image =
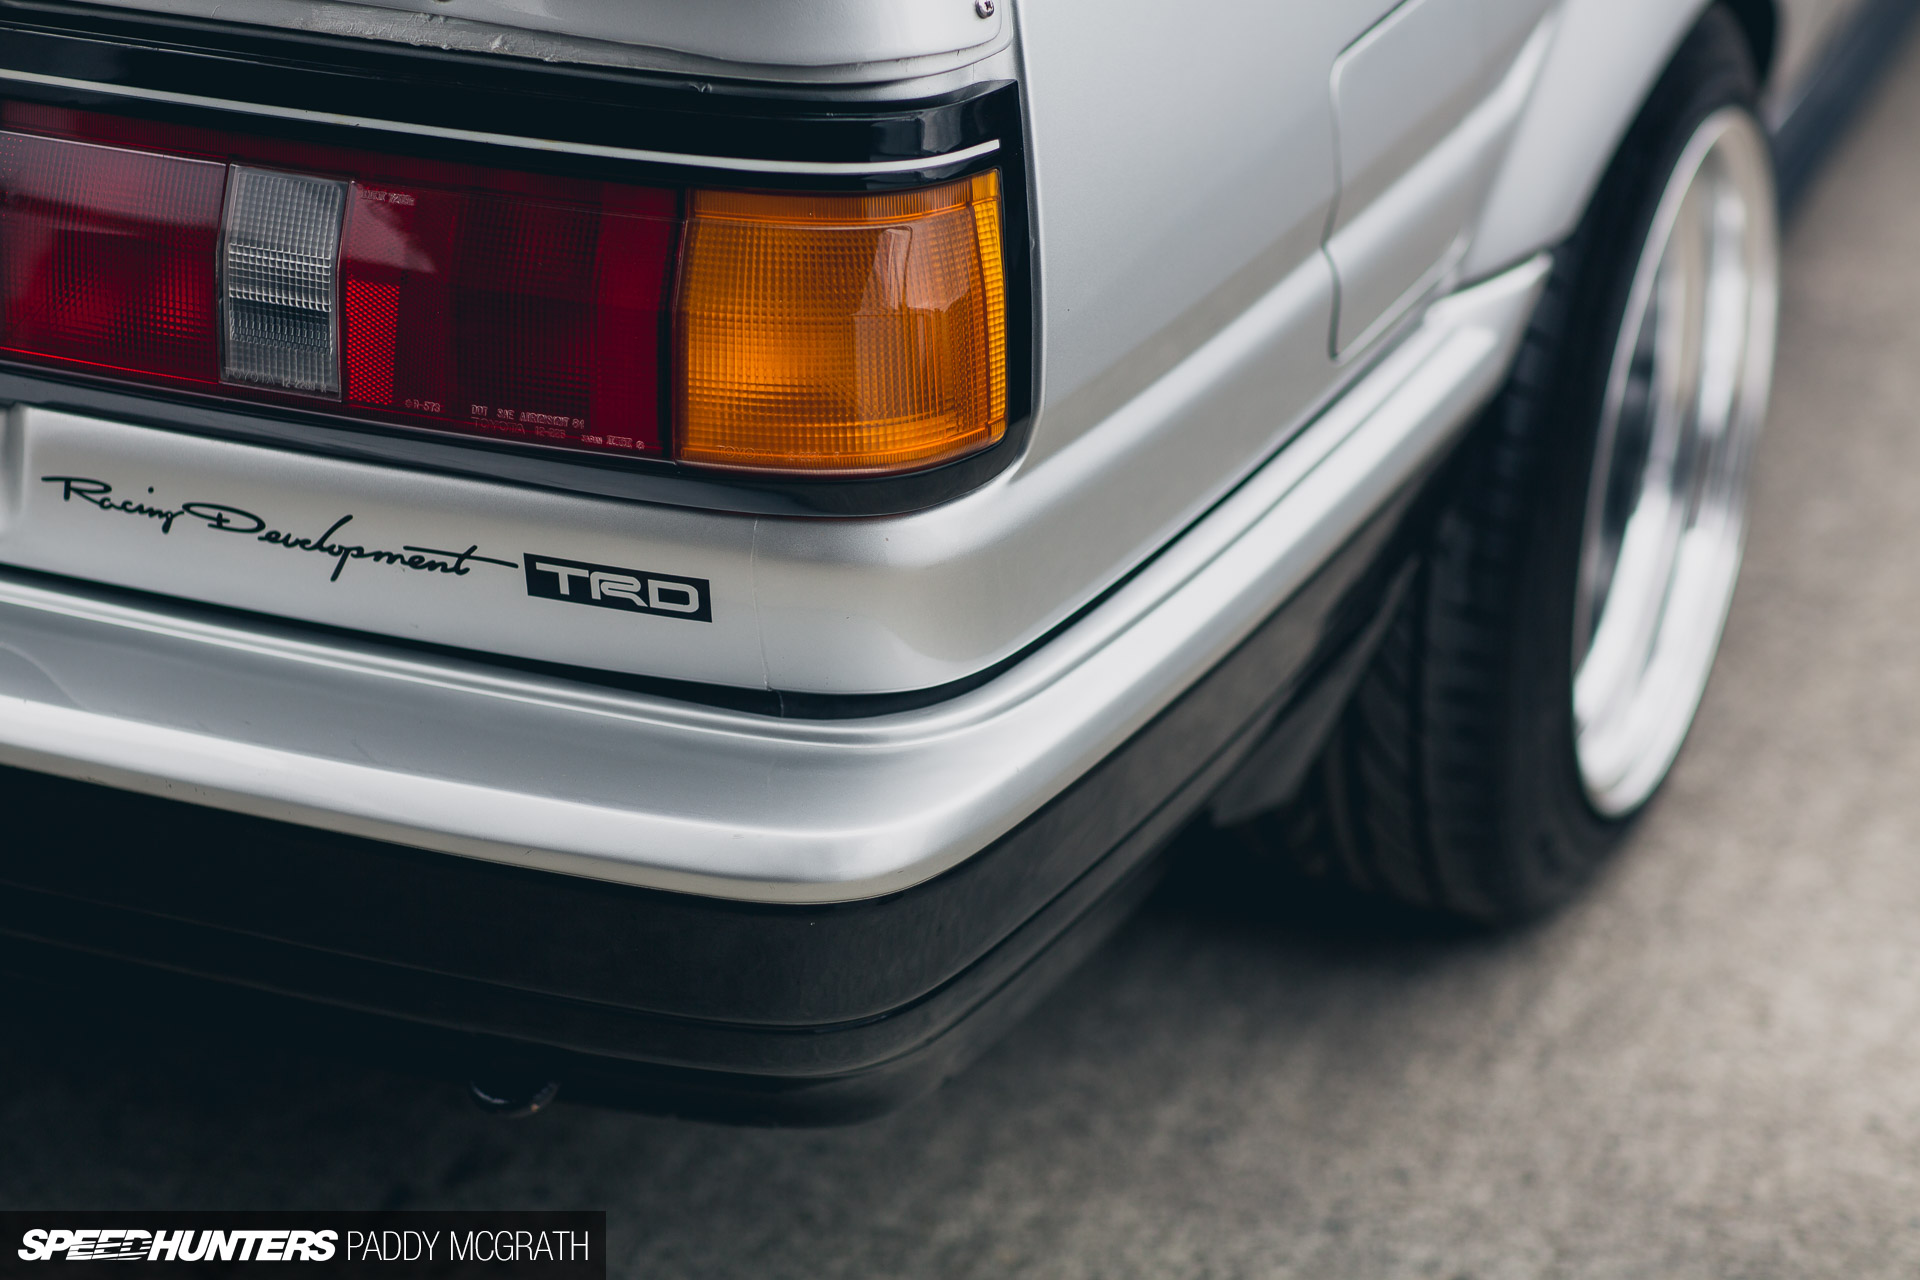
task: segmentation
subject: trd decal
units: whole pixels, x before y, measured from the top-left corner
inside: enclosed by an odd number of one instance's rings
[[[709,580],[577,561],[527,553],[523,555],[529,596],[578,604],[702,622],[712,622]]]

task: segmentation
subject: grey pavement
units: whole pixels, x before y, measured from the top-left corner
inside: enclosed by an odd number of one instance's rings
[[[354,1067],[170,1041],[110,1053],[28,1022],[0,1032],[0,1204],[9,1207],[583,1207],[610,1211],[616,1274],[626,1277],[1459,1277],[1914,1276],[1920,1266],[1920,275],[1920,45],[1910,47],[1825,171],[1789,235],[1782,359],[1746,574],[1698,727],[1668,788],[1621,857],[1576,907],[1534,930],[1498,938],[1453,935],[1295,890],[1258,909],[1241,889],[1211,887],[1204,844],[1182,848],[1186,869],[1096,958],[999,1046],[937,1095],[883,1121],[839,1131],[741,1131],[569,1107],[517,1124],[483,1118],[446,1085]]]

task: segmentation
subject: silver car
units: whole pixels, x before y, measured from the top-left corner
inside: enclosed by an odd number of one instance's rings
[[[1573,894],[1662,783],[1703,695],[1740,563],[1748,460],[1767,408],[1778,286],[1776,208],[1907,5],[1826,0],[1193,0],[1175,7],[1079,0],[117,0],[0,0],[0,804],[0,964],[183,1016],[205,1007],[468,1077],[489,1106],[525,1111],[554,1094],[734,1119],[825,1122],[866,1116],[934,1086],[1037,1000],[1151,885],[1159,849],[1195,820],[1226,828],[1252,856],[1490,925],[1532,917]]]

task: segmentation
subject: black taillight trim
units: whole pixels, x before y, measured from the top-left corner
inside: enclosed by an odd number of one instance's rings
[[[0,0],[0,71],[37,78],[41,89],[85,93],[93,85],[167,105],[208,107],[222,101],[293,123],[327,123],[349,118],[386,128],[401,124],[449,132],[441,141],[550,146],[613,161],[699,165],[703,158],[737,175],[743,167],[773,181],[899,180],[983,158],[984,150],[1004,140],[985,84],[940,97],[899,103],[834,102],[816,97],[757,93],[747,86],[673,80],[631,71],[396,45],[368,40],[32,0]]]

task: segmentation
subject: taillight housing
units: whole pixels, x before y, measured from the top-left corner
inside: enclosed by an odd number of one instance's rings
[[[18,102],[0,103],[0,357],[166,387],[500,442],[765,474],[878,475],[921,469],[973,453],[1001,439],[1007,420],[1007,329],[1000,188],[992,170],[937,185],[882,193],[791,193],[650,185],[399,156]]]

